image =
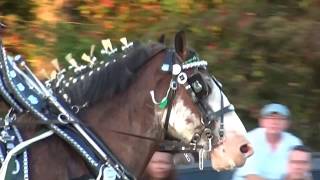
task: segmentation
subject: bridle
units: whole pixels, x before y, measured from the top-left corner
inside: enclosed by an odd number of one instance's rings
[[[195,132],[190,143],[184,146],[178,145],[174,151],[184,152],[184,150],[190,151],[196,151],[203,150],[204,147],[198,144],[203,134],[205,135],[208,141],[208,149],[205,151],[211,151],[211,148],[220,144],[223,142],[224,134],[224,114],[234,111],[233,105],[224,106],[224,97],[222,91],[222,87],[220,83],[213,77],[211,78],[215,84],[219,88],[220,94],[220,109],[217,111],[213,111],[213,110],[208,103],[207,99],[210,94],[212,90],[210,86],[204,80],[203,76],[199,70],[201,68],[206,70],[207,62],[203,60],[200,60],[198,55],[194,52],[192,57],[183,63],[177,53],[172,49],[168,49],[164,62],[161,69],[172,74],[170,85],[169,90],[168,88],[166,99],[162,101],[166,102],[167,112],[165,116],[164,128],[165,130],[165,140],[168,136],[168,129],[170,116],[174,98],[175,98],[176,92],[181,86],[185,88],[192,99],[192,101],[198,108],[200,112],[202,117],[201,121],[203,128],[199,132]],[[219,132],[218,131],[219,137],[214,143],[212,143],[214,127],[214,123],[220,123]],[[174,143],[166,143],[169,141],[165,141],[161,147],[166,152],[166,144],[170,144],[170,152],[174,149],[172,145]],[[185,72],[190,69],[194,70],[190,76]],[[152,92],[151,94],[155,103],[154,97]]]

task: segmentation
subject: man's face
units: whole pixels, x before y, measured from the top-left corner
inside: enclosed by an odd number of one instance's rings
[[[295,150],[291,152],[289,156],[288,167],[288,174],[290,178],[290,179],[295,180],[304,179],[306,175],[310,172],[311,168],[311,154],[307,152]]]
[[[279,134],[283,131],[287,129],[289,123],[287,118],[281,115],[277,114],[271,114],[260,118],[260,125],[264,128],[266,129],[266,133],[269,134]]]

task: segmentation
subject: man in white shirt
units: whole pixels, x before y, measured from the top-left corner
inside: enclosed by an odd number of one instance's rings
[[[244,166],[236,170],[233,177],[233,180],[280,180],[286,173],[286,167],[289,153],[292,147],[298,145],[302,144],[301,140],[293,135],[285,131],[290,125],[289,119],[290,113],[287,107],[283,105],[279,104],[267,104],[261,111],[259,122],[260,127],[253,130],[248,133],[248,139],[251,143],[254,149],[254,154],[249,158],[247,160]]]

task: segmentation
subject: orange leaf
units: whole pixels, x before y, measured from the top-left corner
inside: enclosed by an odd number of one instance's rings
[[[112,0],[100,0],[100,3],[105,7],[110,8],[114,7],[114,1]]]

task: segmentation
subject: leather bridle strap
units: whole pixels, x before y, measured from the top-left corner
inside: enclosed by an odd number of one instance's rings
[[[222,87],[221,85],[215,77],[213,76],[212,78],[214,82],[218,87],[220,91],[221,99],[220,103],[221,107],[219,111],[215,112],[215,115],[218,116],[220,112],[220,119],[219,136],[220,140],[223,140],[224,136],[224,114],[229,113],[229,112],[234,111],[234,106],[231,104],[227,105],[229,106],[224,107],[224,99],[222,91]]]
[[[165,138],[163,139],[167,139],[168,137],[168,129],[170,117],[171,112],[174,98],[176,93],[176,90],[175,90],[170,87],[170,91],[168,97],[169,104],[168,104],[166,116],[164,126],[165,134]]]
[[[164,137],[166,140],[169,136],[168,135],[168,129],[170,117],[171,112],[174,98],[175,98],[177,86],[178,86],[177,79],[177,75],[173,73],[174,69],[174,66],[177,60],[176,58],[177,58],[175,50],[171,49],[168,49],[164,62],[161,68],[162,68],[162,70],[167,72],[171,72],[172,77],[170,83],[169,91],[168,96],[168,104],[167,109],[164,126],[165,133]],[[168,70],[163,70],[166,69]],[[165,67],[167,68],[164,68]]]
[[[192,144],[190,143],[186,144],[186,143],[180,141],[170,140],[163,140],[159,145],[159,151],[163,152],[178,153],[191,153],[199,150],[203,148],[203,146],[199,145]]]
[[[197,103],[200,110],[203,116],[204,118],[205,116],[205,120],[206,121],[202,122],[205,126],[206,128],[210,128],[211,123],[214,121],[218,122],[219,121],[218,119],[220,118],[219,137],[221,141],[224,136],[224,115],[235,110],[232,104],[228,104],[230,105],[224,107],[224,102],[223,98],[222,91],[220,91],[221,95],[221,100],[220,102],[221,106],[219,110],[217,111],[213,111],[210,107],[206,107],[209,106],[201,101],[200,101]]]
[[[225,115],[224,111],[222,114],[221,112],[220,119],[220,123],[219,132],[219,136],[220,140],[223,140],[224,136],[224,113]],[[221,88],[220,87],[221,102],[220,101],[221,107],[220,109],[223,110],[224,108],[224,99]],[[229,111],[229,108],[228,109]]]

